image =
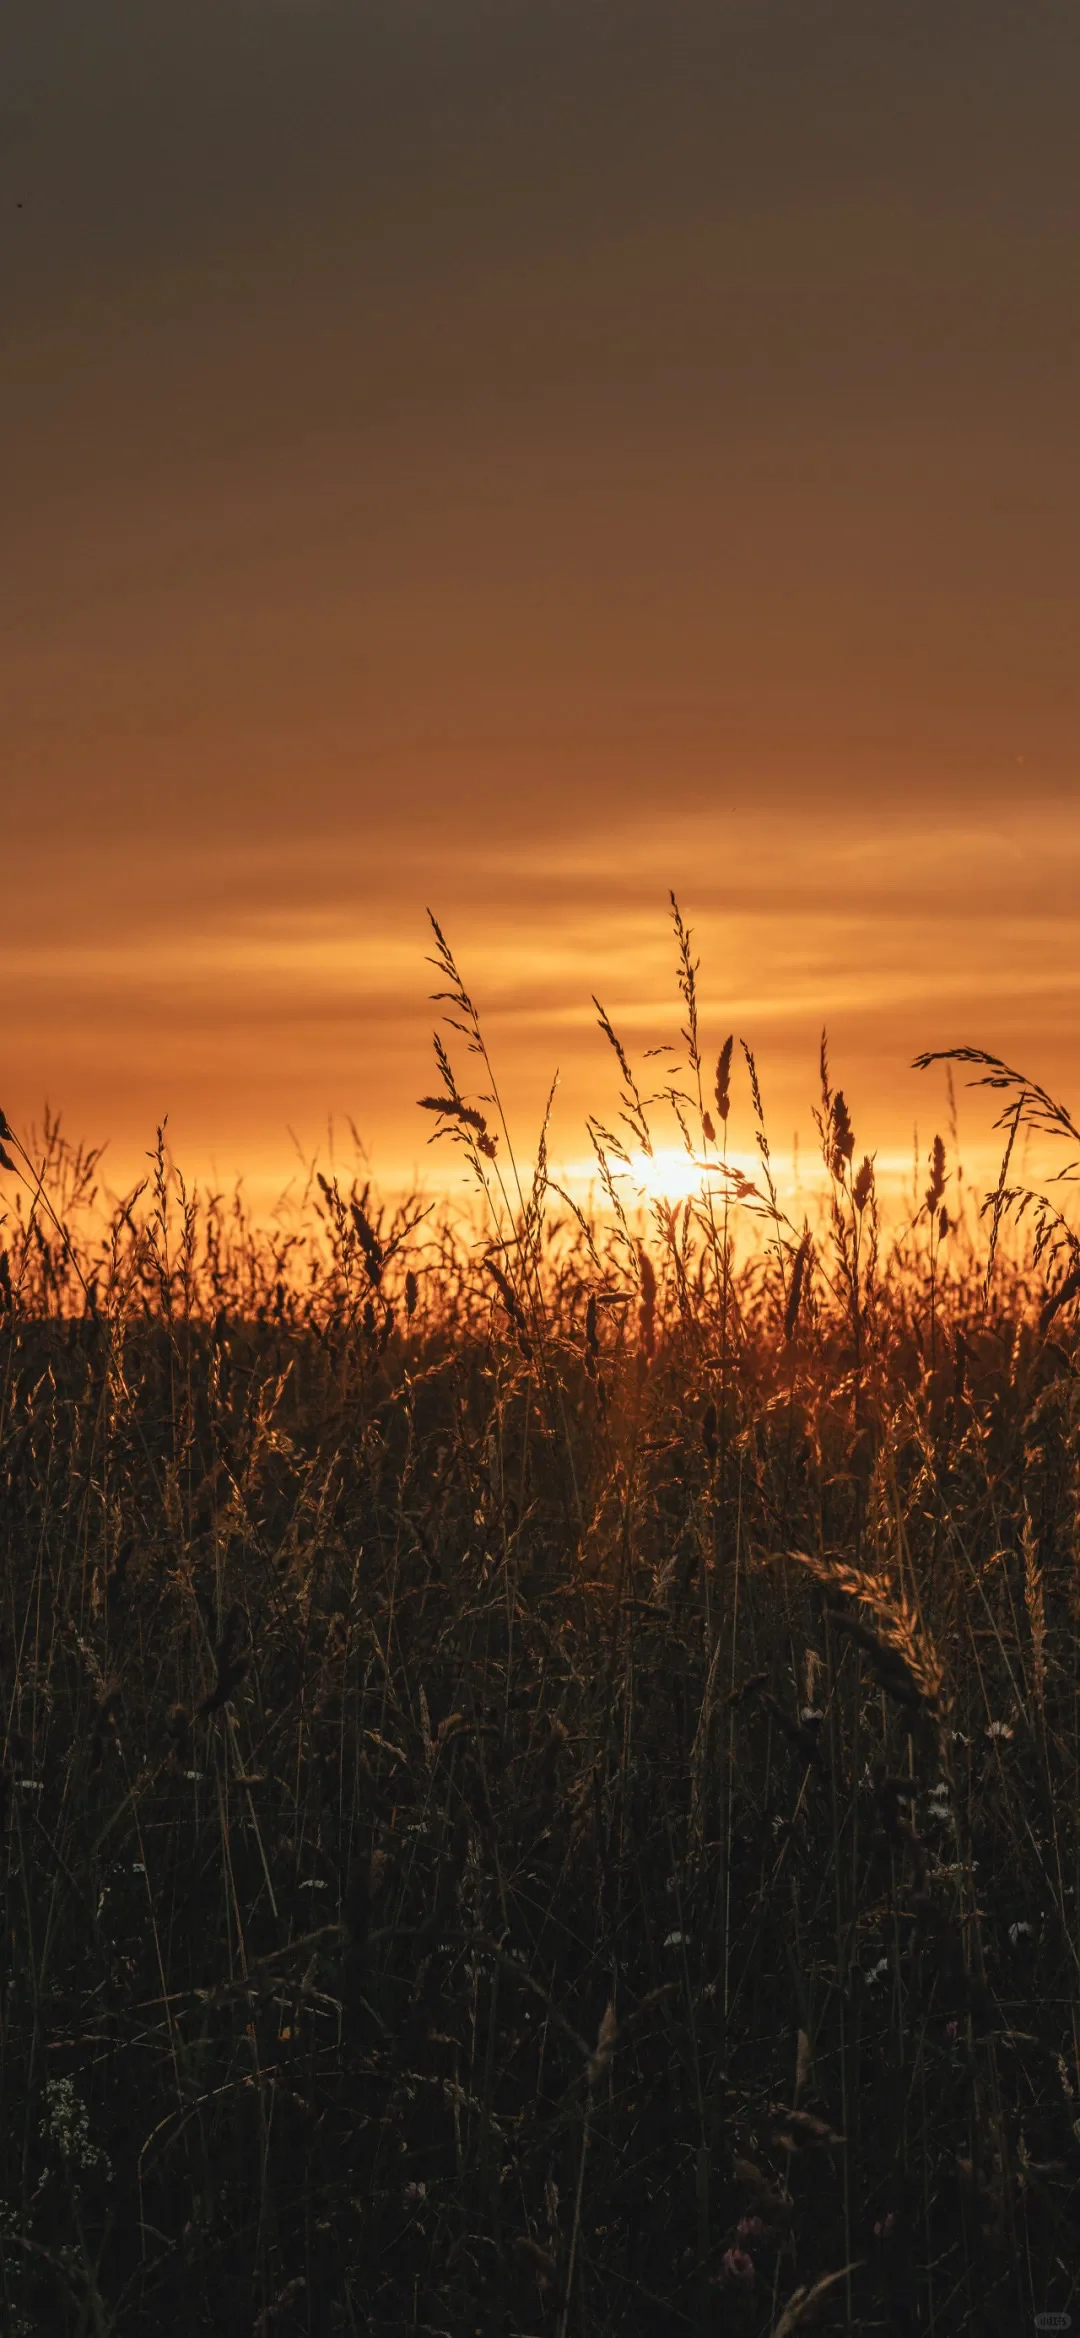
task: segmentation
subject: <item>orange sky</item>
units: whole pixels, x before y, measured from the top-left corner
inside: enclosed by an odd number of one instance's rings
[[[680,5],[680,0],[194,1],[188,6],[22,0],[0,25],[0,466],[0,760],[5,858],[0,1103],[22,1123],[48,1098],[127,1175],[164,1112],[188,1167],[272,1181],[351,1114],[388,1183],[422,1160],[429,1127],[413,1100],[431,1086],[424,905],[438,910],[480,1001],[526,1151],[552,1069],[562,1067],[555,1152],[580,1158],[586,1109],[611,1110],[613,1062],[593,1026],[595,989],[634,1048],[677,1031],[667,892],[674,885],[701,947],[709,1046],[733,1027],[756,1046],[778,1148],[809,1147],[821,1021],[862,1142],[901,1153],[941,1115],[941,1085],[907,1070],[916,1048],[974,1040],[1075,1091],[1080,851],[1080,337],[1079,20],[1069,5]]]

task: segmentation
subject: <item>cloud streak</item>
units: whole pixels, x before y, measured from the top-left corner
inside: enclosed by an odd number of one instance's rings
[[[104,0],[97,11],[25,12],[0,28],[9,135],[0,144],[0,438],[9,460],[0,600],[5,1108],[27,1117],[45,1095],[132,1161],[166,1108],[188,1159],[274,1170],[294,1128],[352,1111],[391,1177],[424,1151],[412,1100],[428,1085],[424,904],[444,918],[503,1057],[514,1113],[531,1128],[555,1061],[562,1069],[557,1138],[569,1155],[609,1067],[590,1030],[594,990],[642,1048],[677,1028],[667,887],[696,927],[711,1029],[746,1029],[781,1127],[806,1131],[821,1020],[880,1142],[901,1146],[929,1091],[906,1070],[915,1049],[964,1037],[1008,1049],[1067,1086],[1075,1008],[1080,575],[1074,42],[1063,14],[1013,19],[965,0],[931,26],[853,5],[749,11],[657,4],[253,6],[237,0],[176,10]]]

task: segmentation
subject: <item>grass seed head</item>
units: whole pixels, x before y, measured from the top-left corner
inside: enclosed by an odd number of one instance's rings
[[[717,1064],[714,1093],[719,1117],[725,1128],[730,1115],[730,1077],[733,1051],[734,1035],[730,1033],[721,1048]]]

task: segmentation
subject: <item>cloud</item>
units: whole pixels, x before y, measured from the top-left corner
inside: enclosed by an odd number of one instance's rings
[[[418,0],[303,6],[101,4],[0,26],[8,132],[0,144],[0,430],[10,461],[0,602],[6,1109],[29,1114],[47,1091],[77,1125],[135,1154],[166,1107],[193,1158],[277,1160],[292,1125],[352,1110],[388,1165],[423,1150],[412,1099],[429,1083],[425,903],[444,918],[497,1041],[514,1112],[530,1128],[558,1060],[560,1141],[570,1150],[611,1066],[590,1027],[596,990],[640,1048],[678,1030],[667,887],[697,928],[710,1030],[745,1029],[782,1125],[806,1127],[822,1019],[884,1141],[900,1143],[929,1091],[905,1069],[916,1048],[964,1037],[1009,1047],[1064,1079],[1074,1010],[1080,473],[1076,441],[1076,190],[1068,28],[959,6],[932,26],[852,5],[767,12],[692,5],[672,20],[653,0],[440,10]]]

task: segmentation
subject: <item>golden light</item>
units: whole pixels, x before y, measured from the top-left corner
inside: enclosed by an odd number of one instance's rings
[[[632,1151],[627,1176],[636,1193],[646,1200],[665,1200],[671,1203],[702,1195],[709,1181],[708,1172],[682,1148],[658,1147],[651,1156],[639,1149]]]
[[[715,1202],[721,1202],[728,1187],[723,1164],[719,1158],[692,1157],[680,1146],[657,1146],[651,1156],[635,1148],[624,1164],[609,1156],[609,1167],[626,1206],[663,1202],[674,1207],[686,1200],[705,1200],[711,1192]],[[732,1199],[736,1198],[740,1180],[748,1181],[764,1191],[761,1164],[756,1152],[729,1150],[726,1157]],[[597,1200],[596,1160],[585,1157],[563,1162],[558,1174],[570,1189]],[[774,1157],[773,1168],[778,1188],[789,1191],[793,1185],[791,1156]]]
[[[718,1201],[729,1189],[734,1200],[740,1179],[749,1182],[763,1194],[766,1186],[758,1153],[729,1151],[725,1159],[731,1175],[730,1190],[721,1159],[692,1158],[682,1147],[657,1147],[651,1157],[638,1148],[629,1155],[629,1167],[620,1173],[637,1198],[644,1202],[661,1201],[674,1205],[688,1199],[704,1199],[710,1194]],[[793,1189],[792,1162],[789,1155],[773,1157],[773,1173],[778,1188],[788,1194]]]

